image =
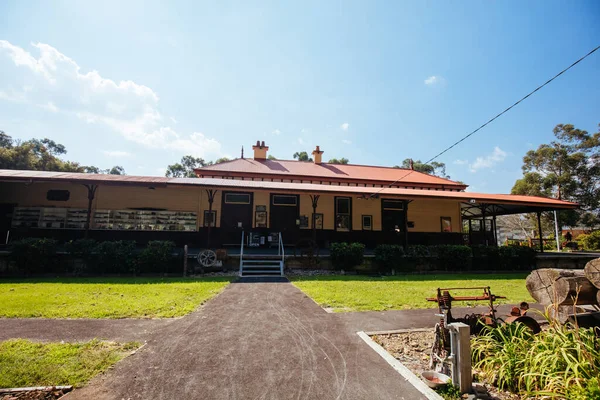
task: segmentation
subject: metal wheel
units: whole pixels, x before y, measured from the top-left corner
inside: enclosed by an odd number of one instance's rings
[[[203,267],[211,267],[215,264],[217,260],[217,256],[215,252],[213,250],[205,249],[207,250],[203,250],[198,254],[197,259],[198,263]]]

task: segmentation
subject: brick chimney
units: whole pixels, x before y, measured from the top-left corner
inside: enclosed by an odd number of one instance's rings
[[[325,151],[321,151],[319,145],[318,147],[317,145],[315,150],[313,150],[312,154],[314,158],[314,163],[317,164],[321,164],[322,162],[322,155],[324,152]]]
[[[257,140],[256,145],[252,146],[252,148],[254,151],[254,159],[257,160],[262,160],[267,159],[267,152],[269,148],[270,147],[266,146],[264,141],[261,142]]]

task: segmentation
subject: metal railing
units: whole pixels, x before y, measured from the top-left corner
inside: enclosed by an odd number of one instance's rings
[[[281,257],[280,268],[280,273],[283,277],[283,270],[285,259],[284,261],[285,256],[285,252],[283,243],[282,239],[282,235],[280,231],[279,234],[279,242],[278,255],[282,256]]]
[[[244,243],[244,231],[242,231],[241,237],[240,256],[240,261],[239,274],[241,277],[242,273],[243,261]]]

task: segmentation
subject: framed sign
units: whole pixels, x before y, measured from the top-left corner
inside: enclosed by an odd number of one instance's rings
[[[314,225],[316,229],[323,229],[323,214],[321,213],[315,213],[317,214],[313,214]]]
[[[308,228],[309,226],[308,220],[308,216],[304,215],[301,215],[299,219],[300,224],[299,225],[300,228]]]
[[[256,211],[255,216],[255,226],[258,227],[262,227],[266,228],[267,226],[267,212],[265,211]]]
[[[445,232],[450,233],[452,232],[452,226],[451,217],[440,217],[441,223],[441,232]]]

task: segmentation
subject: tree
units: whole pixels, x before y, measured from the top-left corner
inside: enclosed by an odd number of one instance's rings
[[[268,155],[268,160],[278,160],[272,155]]]
[[[305,151],[301,151],[303,152],[297,152],[293,154],[293,158],[298,160],[299,161],[308,162],[312,162],[313,160],[313,159],[309,157],[308,153]]]
[[[584,130],[576,129],[572,124],[559,124],[552,130],[556,139],[548,144],[542,144],[535,150],[528,151],[523,159],[523,178],[517,180],[511,191],[514,194],[522,194],[549,197],[578,202],[582,208],[581,212],[561,211],[559,223],[561,227],[566,225],[572,226],[578,223],[587,224],[596,224],[599,216],[600,200],[600,133],[590,134]]]
[[[5,132],[0,130],[0,148],[12,148],[13,142],[12,138],[5,133]]]
[[[121,166],[114,166],[110,169],[106,170],[108,172],[106,172],[107,174],[116,175],[126,175],[124,168]]]
[[[420,160],[414,161],[408,158],[403,161],[401,166],[396,165],[394,168],[414,169],[416,171],[432,175],[438,176],[443,178],[450,179],[450,176],[446,176],[446,167],[445,163],[437,162],[432,162],[428,164],[424,163]]]
[[[182,157],[180,163],[176,163],[169,166],[168,164],[165,176],[168,177],[181,177],[194,178],[198,175],[193,171],[197,168],[203,167],[207,165],[203,158],[197,158],[190,155],[186,156]]]
[[[226,157],[221,157],[214,161],[214,164],[217,164],[230,161],[230,159]]]
[[[334,158],[328,161],[328,163],[333,164],[344,164],[344,165],[349,163],[349,160],[346,158],[342,158],[338,159]]]

